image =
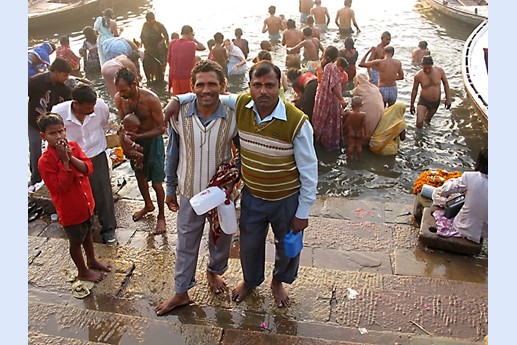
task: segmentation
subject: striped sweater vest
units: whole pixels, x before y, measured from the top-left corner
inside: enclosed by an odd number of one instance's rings
[[[230,162],[232,155],[231,143],[237,132],[235,111],[223,104],[223,111],[227,114],[225,118],[219,117],[209,123],[205,128],[198,117],[194,114],[188,117],[185,115],[190,103],[186,103],[180,107],[178,119],[178,123],[174,123],[174,127],[179,136],[179,160],[177,172],[178,176],[178,187],[181,194],[188,198],[190,198],[201,191],[206,188],[209,182],[221,164]]]
[[[245,107],[251,101],[251,95],[247,93],[239,96],[236,104],[237,122],[239,131],[241,164],[241,176],[249,191],[256,197],[270,201],[281,200],[297,192],[300,186],[299,174],[294,157],[293,141],[304,123],[309,118],[304,113],[289,103],[285,102],[287,121],[275,119],[258,125],[253,109]]]

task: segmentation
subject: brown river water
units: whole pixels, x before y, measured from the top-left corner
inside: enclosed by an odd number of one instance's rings
[[[320,195],[351,197],[377,201],[413,202],[412,190],[413,182],[423,170],[438,168],[463,171],[471,170],[480,148],[488,144],[488,134],[478,117],[471,101],[467,98],[461,76],[461,55],[465,40],[474,28],[438,15],[422,5],[419,0],[401,1],[372,0],[368,1],[355,1],[352,6],[361,32],[353,34],[360,59],[371,46],[379,43],[381,32],[388,30],[392,36],[391,44],[395,49],[395,57],[402,62],[406,80],[398,81],[398,99],[409,103],[414,74],[420,69],[411,64],[411,52],[421,40],[426,40],[436,65],[444,68],[450,85],[452,100],[451,110],[445,110],[442,104],[430,125],[424,126],[423,130],[415,130],[415,117],[409,113],[409,105],[404,117],[408,125],[407,135],[397,155],[389,157],[378,156],[365,149],[361,162],[347,162],[344,150],[329,153],[316,146],[319,162],[319,177],[318,190]],[[293,19],[299,24],[298,1],[215,1],[193,0],[187,3],[164,0],[134,0],[113,8],[118,25],[124,27],[122,37],[139,39],[146,12],[152,10],[156,15],[156,19],[165,25],[169,32],[180,32],[182,26],[188,24],[192,26],[199,41],[206,42],[218,31],[231,38],[236,27],[241,27],[250,46],[249,61],[258,53],[260,41],[268,38],[261,32],[263,20],[268,16],[267,9],[272,4],[277,5],[277,13]],[[70,34],[71,48],[77,53],[83,41],[82,28],[87,25],[93,26],[94,18],[77,18],[75,24],[61,27],[58,31],[29,32],[28,47],[47,39],[57,41],[61,35]],[[321,3],[329,9],[331,20],[328,31],[322,41],[323,46],[334,45],[342,49],[343,41],[338,38],[334,18],[343,1],[328,1]],[[115,109],[101,79],[91,80],[99,94],[110,106],[115,121]],[[272,51],[273,61],[285,70],[285,48],[277,44]],[[247,78],[230,79],[229,92],[239,92],[247,89]],[[168,100],[164,86],[151,86],[165,105]],[[203,58],[207,58],[208,51],[198,53]],[[286,94],[292,97],[292,90]]]

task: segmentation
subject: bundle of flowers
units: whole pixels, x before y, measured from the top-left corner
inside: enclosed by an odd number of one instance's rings
[[[413,192],[415,194],[419,194],[424,184],[430,185],[434,187],[438,187],[442,185],[447,180],[459,177],[463,174],[461,172],[457,171],[448,172],[448,171],[440,169],[434,170],[428,170],[421,173],[414,183]]]

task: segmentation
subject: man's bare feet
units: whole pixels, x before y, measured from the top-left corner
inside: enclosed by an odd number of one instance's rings
[[[278,307],[287,307],[289,304],[289,298],[283,286],[282,282],[279,281],[273,278],[270,285],[275,301],[276,302]]]
[[[95,272],[95,271],[89,269],[84,272],[85,273],[79,274],[78,273],[77,279],[85,281],[90,281],[96,283],[101,281],[105,278],[106,274],[104,273]]]
[[[87,263],[88,268],[91,269],[97,269],[106,272],[111,272],[112,268],[110,264],[108,263],[104,263],[100,261],[96,260]]]
[[[166,223],[165,218],[158,218],[157,221],[156,227],[153,233],[155,235],[157,235],[162,234],[166,232]]]
[[[243,280],[241,280],[232,290],[232,300],[238,303],[242,302],[252,288],[248,288]]]
[[[138,221],[144,217],[147,213],[152,212],[155,210],[154,206],[145,206],[145,207],[138,211],[134,213],[132,217],[133,221]]]
[[[211,291],[215,293],[216,294],[223,292],[227,285],[223,278],[220,275],[207,271],[207,280],[208,280]]]
[[[172,297],[166,300],[160,302],[156,308],[155,307],[156,315],[161,316],[176,308],[181,306],[190,304],[192,302],[189,297],[187,293],[175,293]]]

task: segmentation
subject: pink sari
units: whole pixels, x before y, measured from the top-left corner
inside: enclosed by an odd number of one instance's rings
[[[341,94],[341,86],[342,74],[335,63],[328,63],[324,68],[322,79],[318,86],[315,98],[312,120],[312,124],[314,129],[315,139],[320,142],[327,151],[335,150],[340,148],[341,134],[341,113],[340,98],[333,94],[332,89],[337,86]]]

